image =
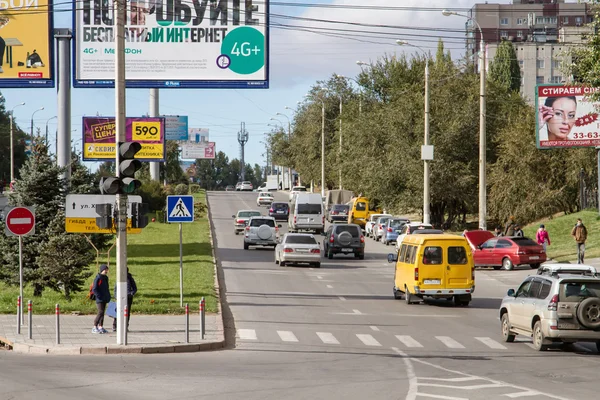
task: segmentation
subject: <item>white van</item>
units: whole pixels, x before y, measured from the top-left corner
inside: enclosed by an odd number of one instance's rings
[[[325,222],[325,214],[321,195],[316,193],[298,193],[295,196],[290,208],[288,224],[290,232],[297,232],[302,230],[315,232],[317,234],[324,232]]]

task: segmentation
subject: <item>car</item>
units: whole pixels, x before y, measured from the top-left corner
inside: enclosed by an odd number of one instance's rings
[[[597,269],[594,267],[589,265],[581,264],[555,263],[553,264],[544,264],[539,267],[537,271],[538,275],[548,274],[552,275],[560,273],[576,274],[594,276],[600,276]]]
[[[372,228],[372,237],[375,241],[379,241],[383,234],[384,229],[386,225],[387,221],[394,217],[383,216],[385,217],[379,217],[376,221]]]
[[[227,185],[225,189],[225,191],[235,191],[236,189],[237,188],[233,185]]]
[[[283,220],[287,221],[287,220],[289,216],[289,207],[288,203],[284,202],[273,202],[270,207],[269,212],[269,216],[273,217],[276,220]]]
[[[384,228],[383,233],[381,237],[381,241],[386,245],[388,245],[393,242],[396,242],[399,232],[405,224],[411,222],[405,218],[392,218],[388,219]]]
[[[259,207],[262,206],[267,205],[265,206],[270,206],[274,200],[273,194],[268,192],[260,192],[258,195],[257,200],[257,204]]]
[[[400,248],[400,244],[406,235],[414,234],[416,231],[428,229],[433,229],[433,226],[430,224],[425,224],[421,222],[409,222],[402,227],[400,231],[396,240],[396,247],[397,252]]]
[[[235,186],[235,190],[238,191],[242,190],[241,189],[242,182],[237,182]]]
[[[295,197],[291,205],[288,220],[288,227],[290,232],[297,232],[301,230],[306,231],[311,231],[319,234],[325,230],[325,216],[323,212],[324,207],[322,202],[321,195],[316,193],[298,193]]]
[[[545,262],[547,257],[543,247],[527,237],[495,237],[493,233],[489,231],[478,230],[465,232],[464,235],[469,242],[471,246],[476,267],[490,266],[497,270],[501,269],[508,270],[512,270],[516,266],[527,264],[533,269],[539,268],[541,263]]]
[[[600,351],[600,320],[597,313],[600,308],[600,278],[596,276],[569,273],[572,271],[561,271],[559,267],[556,271],[545,271],[540,274],[527,276],[517,290],[509,289],[500,306],[499,313],[502,339],[506,342],[514,342],[516,336],[521,335],[533,338],[533,348],[539,351],[546,350],[550,345],[558,343],[567,346],[576,342],[594,342],[598,351]]]
[[[252,210],[239,210],[236,214],[232,216],[234,219],[234,233],[237,235],[245,229],[249,219],[255,216],[260,216],[262,215],[260,211]]]
[[[377,213],[375,214],[371,214],[368,220],[365,224],[365,236],[370,237],[372,237],[373,233],[373,227],[379,217],[391,217],[393,216],[389,214],[385,214]]]
[[[294,186],[290,192],[289,195],[289,201],[292,202],[294,198],[295,195],[302,192],[307,192],[307,190],[305,186]]]
[[[326,218],[331,224],[335,221],[346,221],[347,223],[348,217],[349,205],[345,204],[334,204],[329,207],[326,212]]]
[[[282,225],[277,225],[274,218],[266,216],[256,216],[250,218],[244,232],[244,250],[248,250],[250,246],[270,246],[275,248],[279,239],[279,229]]]
[[[253,186],[251,182],[249,181],[243,181],[240,186],[240,191],[251,191],[253,190]]]
[[[364,259],[365,254],[364,250],[365,246],[364,236],[359,225],[358,224],[334,224],[329,226],[328,230],[324,233],[325,237],[323,245],[324,255],[330,259],[332,259],[335,254],[352,254],[357,258]]]
[[[307,263],[318,268],[321,266],[321,250],[319,244],[313,235],[309,234],[286,233],[277,245],[275,249],[275,263],[281,266],[292,264]]]

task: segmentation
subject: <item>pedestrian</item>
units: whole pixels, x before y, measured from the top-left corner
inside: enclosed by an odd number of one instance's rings
[[[504,236],[514,236],[514,227],[515,223],[514,220],[514,216],[510,216],[508,220],[505,225],[504,232],[503,231]]]
[[[521,228],[519,224],[515,224],[514,227],[514,236],[517,237],[524,237],[524,233]]]
[[[580,217],[579,219],[578,217],[576,225],[573,228],[571,232],[571,236],[573,236],[577,244],[577,254],[578,264],[584,264],[585,243],[587,238],[587,230]]]
[[[536,236],[536,240],[539,245],[543,246],[544,252],[547,253],[547,245],[550,245],[550,242],[549,235],[546,229],[544,224],[541,224],[537,232]]]
[[[97,312],[94,322],[94,326],[91,333],[97,333],[101,334],[108,333],[103,327],[104,320],[104,316],[106,309],[106,305],[110,302],[111,296],[109,288],[109,280],[108,273],[109,269],[106,264],[102,264],[94,281],[92,289],[96,300]]]
[[[127,308],[128,312],[127,317],[127,324],[126,326],[128,330],[130,318],[132,311],[132,304],[134,295],[137,293],[137,286],[135,281],[132,275],[127,267]],[[113,332],[116,332],[117,328],[117,318],[114,318],[113,325]],[[115,288],[114,292],[116,298],[117,294],[117,286],[115,283]]]
[[[500,237],[503,236],[502,228],[501,226],[497,226],[495,229],[495,235],[496,237]]]

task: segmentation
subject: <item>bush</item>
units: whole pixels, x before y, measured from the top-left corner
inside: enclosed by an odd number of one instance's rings
[[[175,191],[175,195],[187,195],[188,193],[188,185],[184,184],[178,184],[175,188],[174,193]]]
[[[204,217],[206,214],[208,210],[207,205],[201,202],[195,202],[194,205],[194,217],[195,219]]]
[[[156,221],[162,223],[163,223],[166,221],[165,218],[165,214],[166,214],[164,210],[160,210],[156,211]]]
[[[190,193],[195,194],[193,193],[198,193],[202,190],[201,189],[200,185],[196,184],[192,184],[189,186],[190,192]]]
[[[165,189],[161,183],[156,181],[147,181],[149,182],[144,182],[139,190],[139,194],[142,198],[144,203],[148,203],[150,211],[155,211],[164,209],[166,205]]]

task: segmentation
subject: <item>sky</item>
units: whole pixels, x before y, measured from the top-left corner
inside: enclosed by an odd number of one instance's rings
[[[472,0],[428,0],[427,9],[421,8],[425,1],[416,0],[281,0],[286,4],[319,4],[405,7],[395,10],[332,8],[280,5],[271,5],[271,22],[298,26],[294,29],[278,29],[272,26],[270,37],[270,89],[161,89],[159,110],[162,115],[188,115],[190,128],[209,128],[211,142],[216,142],[216,150],[225,152],[230,159],[240,157],[237,136],[242,121],[250,135],[246,148],[246,161],[251,164],[265,165],[264,134],[272,130],[271,124],[283,124],[287,130],[287,117],[275,115],[282,112],[293,120],[293,110],[316,81],[328,79],[334,73],[354,78],[360,71],[357,60],[368,62],[386,54],[416,53],[416,49],[395,44],[396,39],[406,40],[434,54],[439,34],[444,39],[454,58],[464,55],[464,30],[466,19],[458,16],[444,17],[441,12],[442,8],[469,9],[477,2]],[[24,101],[26,105],[15,109],[15,118],[22,128],[28,130],[32,113],[41,107],[45,109],[35,113],[34,124],[44,132],[47,122],[52,144],[56,130],[56,119],[47,121],[56,115],[57,97],[55,89],[3,89],[7,110]],[[81,116],[115,115],[114,89],[87,89],[72,89],[72,138],[74,145],[80,148],[82,131]],[[149,89],[127,89],[127,116],[145,115],[149,110]],[[368,24],[403,26],[411,29],[391,29],[335,24],[278,17],[273,15],[283,15],[315,19],[358,22]],[[54,18],[55,28],[70,28],[72,24],[70,12],[56,12]],[[334,36],[314,33],[314,27],[355,30]],[[361,30],[375,32],[380,29],[387,32],[374,38],[367,38],[356,32]],[[422,31],[422,27],[452,28],[455,32]],[[501,0],[497,3],[508,4],[509,0]],[[94,170],[98,163],[89,163]],[[280,122],[269,120],[276,117]]]

